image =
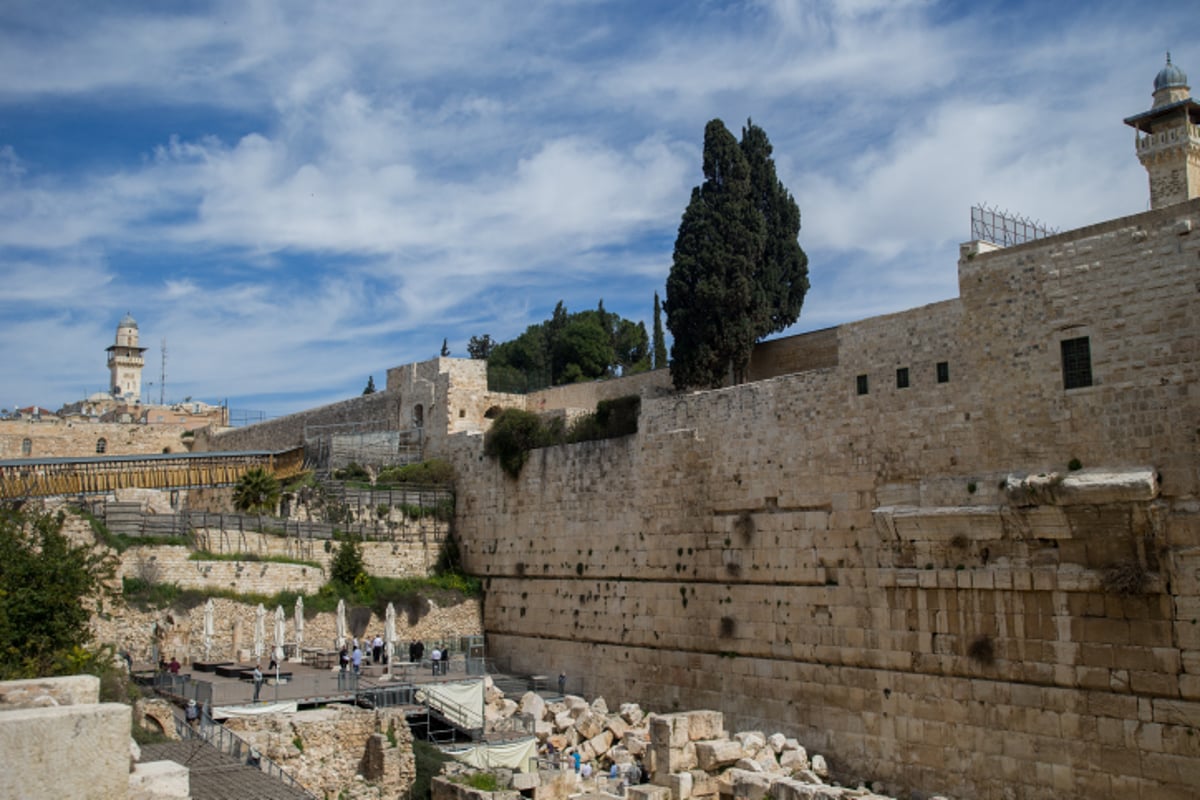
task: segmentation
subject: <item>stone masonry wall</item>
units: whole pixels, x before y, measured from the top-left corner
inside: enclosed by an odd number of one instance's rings
[[[197,431],[193,448],[197,452],[270,450],[277,451],[292,448],[304,444],[304,431],[306,426],[339,424],[380,420],[390,423],[400,429],[408,427],[400,424],[399,411],[400,397],[391,392],[376,392],[250,426],[214,432],[207,429]]]
[[[179,424],[134,424],[82,422],[74,420],[43,419],[38,421],[26,420],[0,420],[0,459],[80,457],[93,457],[97,455],[97,444],[100,439],[105,439],[105,455],[132,455],[188,452],[189,439],[182,438],[186,426]],[[27,456],[23,450],[23,442],[30,439],[31,449]]]
[[[959,299],[836,328],[836,363],[739,387],[643,400],[638,435],[535,451],[515,482],[481,454],[481,436],[456,437],[448,443],[459,474],[457,528],[468,567],[486,577],[489,653],[516,670],[580,677],[588,694],[617,693],[657,710],[705,706],[723,711],[737,728],[781,729],[832,755],[834,772],[872,775],[910,788],[972,798],[1192,797],[1200,779],[1200,509],[1196,451],[1200,393],[1200,316],[1195,314],[1196,271],[1200,261],[1200,200],[993,252],[963,255]],[[1064,390],[1060,342],[1089,336],[1093,386]],[[938,382],[938,363],[946,362],[949,381]]]

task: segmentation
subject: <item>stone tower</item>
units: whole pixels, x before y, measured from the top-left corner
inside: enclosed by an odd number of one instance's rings
[[[1166,65],[1155,77],[1152,109],[1127,118],[1123,121],[1136,129],[1136,147],[1139,159],[1149,174],[1151,209],[1157,209],[1200,196],[1200,103],[1191,98],[1186,74],[1171,62],[1168,52]]]
[[[108,354],[107,363],[110,370],[110,385],[113,396],[128,403],[140,403],[141,377],[144,361],[143,354],[147,348],[139,347],[139,334],[137,322],[128,312],[117,325],[115,343],[106,348]]]

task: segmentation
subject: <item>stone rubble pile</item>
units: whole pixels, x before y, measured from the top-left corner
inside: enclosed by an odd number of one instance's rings
[[[635,703],[621,704],[614,713],[601,696],[590,702],[579,696],[567,695],[560,701],[549,701],[534,692],[526,692],[518,702],[506,697],[489,679],[485,683],[485,719],[489,730],[507,730],[530,725],[539,743],[539,754],[560,760],[567,769],[572,769],[575,753],[608,792],[616,794],[635,764],[650,783],[629,786],[625,795],[636,800],[717,800],[721,795],[742,800],[837,800],[844,798],[887,800],[880,785],[852,787],[838,786],[823,755],[810,753],[795,739],[782,734],[753,731],[726,733],[721,711],[697,710],[667,714],[646,713]],[[614,764],[617,768],[618,782],[605,781]]]

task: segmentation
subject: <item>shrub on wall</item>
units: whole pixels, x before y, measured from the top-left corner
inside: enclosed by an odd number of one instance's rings
[[[507,409],[499,414],[485,437],[484,453],[490,457],[499,461],[501,466],[507,474],[515,479],[528,459],[529,450],[548,444],[546,432],[538,417],[533,413],[517,409]]]
[[[440,459],[429,459],[418,463],[386,467],[380,470],[376,480],[376,486],[407,484],[438,485],[454,484],[455,474],[453,466],[447,461]]]
[[[564,429],[561,418],[553,418],[544,422],[536,414],[518,409],[506,409],[499,414],[485,438],[484,454],[499,460],[504,471],[514,478],[518,477],[531,449],[559,444],[598,440],[629,435],[637,432],[637,421],[640,410],[640,398],[634,395],[598,402],[596,412],[582,416],[573,423],[569,431]]]

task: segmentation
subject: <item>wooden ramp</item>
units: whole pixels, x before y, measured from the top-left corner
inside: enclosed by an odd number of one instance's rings
[[[233,485],[250,469],[263,468],[283,480],[304,470],[304,447],[279,452],[257,451],[79,457],[74,458],[22,459],[0,460],[0,501],[55,496],[78,496],[110,493],[122,488],[179,489]]]

